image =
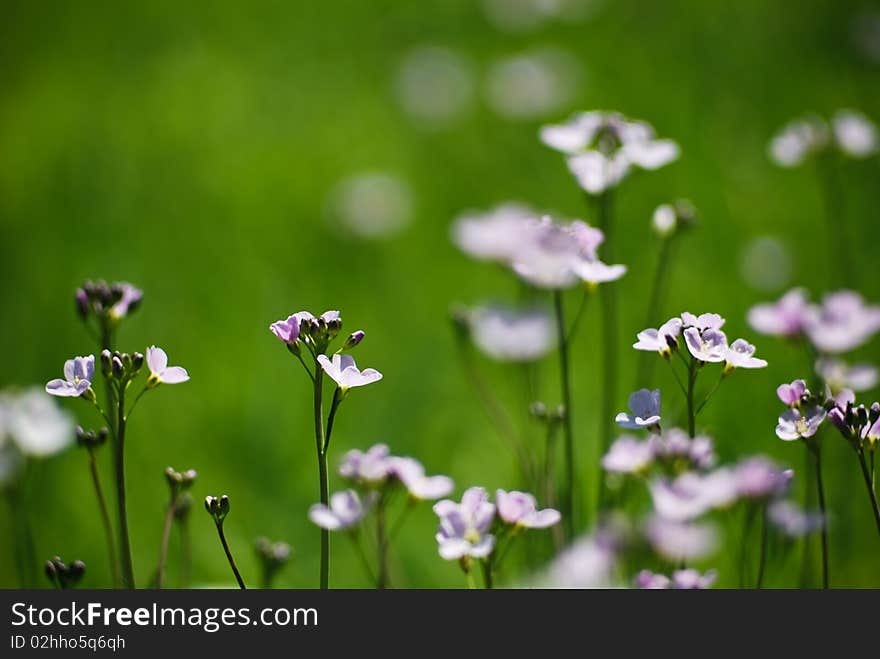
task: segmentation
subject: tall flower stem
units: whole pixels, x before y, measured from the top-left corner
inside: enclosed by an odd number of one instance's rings
[[[761,504],[761,524],[760,551],[756,589],[762,589],[767,555],[768,537],[768,529],[767,508],[767,504]]]
[[[483,573],[484,579],[485,589],[489,590],[493,589],[494,585],[493,580],[493,568],[492,559],[491,555],[482,562]]]
[[[562,294],[562,290],[555,290],[553,296],[558,338],[558,348],[562,398],[563,402],[563,422],[566,478],[566,485],[563,504],[565,510],[564,521],[567,539],[574,537],[575,465],[574,442],[573,436],[571,394],[568,347]]]
[[[651,286],[644,327],[653,327],[655,323],[659,323],[659,315],[670,261],[673,236],[663,237],[660,247],[655,271]],[[636,389],[647,386],[651,378],[656,360],[652,354],[645,352],[640,355],[637,381],[635,385]]]
[[[215,524],[222,545],[230,566],[233,572],[239,587],[242,591],[247,589],[238,570],[233,558],[224,534],[222,522]]]
[[[697,363],[695,358],[691,357],[688,366],[687,397],[688,421],[688,429],[690,438],[694,438],[696,434],[695,426],[696,420],[696,412],[694,396],[695,385],[697,377]]]
[[[819,446],[814,439],[809,441],[808,446],[814,458],[818,502],[823,521],[821,529],[822,564],[823,588],[828,590],[829,586],[828,552],[827,533],[827,516],[821,465],[821,455]]]
[[[119,580],[119,567],[116,555],[115,545],[112,526],[108,509],[101,484],[94,450],[89,447],[89,468],[100,512],[103,527],[107,544],[108,557],[111,573],[111,578],[113,585],[118,584]]]
[[[381,499],[376,509],[376,530],[378,566],[377,589],[382,590],[388,588],[388,539],[386,531],[386,502]]]
[[[617,391],[617,316],[616,289],[613,283],[601,286],[602,320],[602,329],[603,383],[601,395],[600,418],[600,455],[604,454],[610,446],[612,437],[612,420],[614,416],[614,408]],[[604,256],[608,263],[613,263],[613,249],[614,245],[613,230],[612,193],[607,190],[598,197],[598,207],[599,227],[605,235]],[[598,504],[601,509],[607,494],[604,478],[600,478]]]
[[[192,558],[191,540],[188,516],[188,514],[180,518],[178,524],[180,532],[181,552],[181,565],[179,581],[179,587],[184,588],[189,588],[191,580]]]
[[[156,577],[156,586],[158,590],[163,587],[168,545],[173,524],[175,511],[175,501],[170,501],[166,512],[160,546],[160,552]]]
[[[126,427],[125,404],[125,383],[118,387],[117,404],[116,429],[114,440],[114,462],[117,496],[117,506],[122,585],[126,590],[135,588],[132,562],[126,505],[126,492],[124,458],[124,447]]]
[[[325,441],[323,414],[323,372],[322,368],[316,368],[314,380],[314,418],[316,447],[319,475],[320,502],[325,506],[329,506],[329,487],[327,457],[324,449]],[[329,589],[329,531],[321,527],[320,532],[321,555],[320,562],[320,589]]]
[[[864,449],[860,447],[857,452],[862,473],[868,492],[876,525],[880,534],[880,508],[874,489],[871,474],[868,469],[864,455]]]

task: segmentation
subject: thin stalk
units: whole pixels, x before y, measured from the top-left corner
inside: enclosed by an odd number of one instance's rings
[[[491,556],[482,562],[483,573],[484,579],[485,589],[489,590],[493,589],[493,583],[492,562]]]
[[[103,527],[107,544],[108,558],[110,564],[111,576],[111,580],[114,585],[118,585],[119,581],[119,565],[117,560],[112,526],[108,509],[101,484],[94,450],[89,449],[89,464],[90,472],[100,512]]]
[[[762,504],[761,517],[761,528],[760,551],[757,582],[755,588],[760,590],[762,588],[767,556],[768,540],[768,529],[767,508],[766,504]]]
[[[114,462],[116,482],[118,525],[120,552],[122,585],[126,590],[135,588],[132,562],[126,505],[126,494],[124,456],[124,447],[126,426],[125,407],[125,386],[118,387],[116,432],[114,444]]]
[[[600,455],[604,454],[610,446],[613,432],[612,423],[617,392],[617,343],[618,339],[616,289],[612,282],[601,287],[602,317],[602,331],[603,383],[601,395],[600,418]],[[604,256],[607,262],[613,263],[613,226],[612,195],[610,190],[606,190],[598,199],[599,225],[606,239],[603,244]],[[600,477],[598,504],[602,507],[606,494],[605,479]]]
[[[722,368],[721,375],[712,388],[706,395],[703,401],[697,408],[695,412],[695,416],[699,414],[706,405],[722,383],[726,376]]]
[[[745,587],[746,579],[746,572],[748,553],[747,549],[748,545],[748,541],[755,515],[755,508],[751,505],[747,505],[745,512],[745,517],[743,529],[742,542],[739,548],[739,574],[740,588]]]
[[[319,475],[319,488],[320,502],[325,506],[329,506],[329,489],[327,459],[324,449],[325,441],[323,415],[323,403],[322,399],[323,391],[323,369],[316,368],[314,380],[314,418],[316,447]],[[321,527],[320,532],[321,555],[320,572],[320,589],[329,589],[329,531]]]
[[[823,521],[821,529],[822,564],[823,588],[828,590],[829,586],[828,553],[827,530],[827,516],[821,466],[821,456],[818,444],[814,441],[809,444],[815,463],[815,470],[818,502]]]
[[[376,511],[376,528],[378,571],[377,582],[377,589],[382,590],[386,589],[388,585],[388,543],[386,531],[385,504],[384,500],[379,502]]]
[[[872,478],[865,460],[864,454],[864,450],[860,447],[857,452],[862,473],[868,492],[876,525],[877,525],[878,533],[880,533],[880,508],[873,487]]]
[[[181,553],[181,567],[179,581],[179,587],[184,588],[188,588],[191,582],[192,557],[190,529],[187,515],[178,519],[178,526],[180,531]]]
[[[7,493],[6,499],[10,509],[10,515],[13,522],[14,536],[13,549],[20,587],[24,589],[31,586],[29,577],[32,571],[30,565],[31,561],[27,556],[26,544],[22,528],[21,511],[25,510],[24,506],[19,501],[17,492],[11,488]]]
[[[688,364],[687,404],[688,414],[688,424],[689,436],[695,438],[695,430],[696,412],[694,404],[694,390],[697,377],[696,361],[692,356]]]
[[[240,589],[246,591],[246,587],[238,570],[233,558],[224,534],[222,523],[215,523],[220,540],[231,568],[233,572]]]
[[[472,570],[468,569],[465,572],[467,585],[468,589],[476,589],[476,584],[473,575]]]
[[[558,348],[562,398],[564,411],[562,422],[563,423],[566,478],[566,487],[563,505],[565,510],[564,523],[567,539],[571,539],[574,535],[575,467],[574,442],[572,424],[571,388],[570,384],[568,346],[562,295],[562,291],[555,290],[553,296],[558,338]]]
[[[377,578],[374,575],[369,561],[360,542],[360,541],[357,531],[354,531],[347,534],[351,540],[356,552],[367,575],[369,581],[375,583]]]
[[[160,546],[160,551],[156,577],[156,586],[158,590],[163,587],[165,567],[167,556],[167,552],[171,530],[173,523],[175,511],[175,501],[170,501],[166,512]]]
[[[645,319],[644,327],[652,327],[659,322],[659,316],[661,305],[671,253],[672,236],[662,238],[656,266],[650,292]],[[641,353],[637,379],[635,389],[647,386],[652,376],[654,365],[656,361],[651,353]]]
[[[672,359],[664,358],[664,359],[669,365],[672,373],[683,395],[687,396],[687,392],[686,388],[682,382],[671,360]]]

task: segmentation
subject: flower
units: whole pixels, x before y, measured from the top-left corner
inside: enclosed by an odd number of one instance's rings
[[[24,456],[42,458],[49,457],[66,449],[74,440],[74,424],[71,415],[60,407],[41,389],[35,387],[19,392],[0,392],[0,444],[4,436],[8,436]]]
[[[619,541],[612,532],[600,528],[599,531],[579,539],[557,554],[539,585],[560,588],[598,588],[607,587],[612,584],[612,576],[616,566]]]
[[[703,574],[692,568],[676,570],[673,574],[671,579],[662,574],[654,573],[649,570],[641,570],[634,580],[635,587],[641,589],[705,589],[711,587],[717,577],[717,571],[710,570]]]
[[[650,490],[655,510],[663,518],[681,522],[693,520],[712,509],[726,507],[737,499],[737,482],[733,472],[728,469],[718,469],[705,474],[687,472],[678,476],[675,480],[657,479],[650,484]]]
[[[793,538],[800,538],[822,528],[825,522],[824,518],[819,512],[807,512],[792,502],[785,500],[780,500],[769,505],[767,509],[768,519],[784,534]]]
[[[541,309],[516,310],[499,306],[481,306],[473,309],[466,315],[471,336],[476,346],[488,356],[501,361],[524,362],[538,360],[555,347],[555,326],[552,317],[545,311]]]
[[[767,366],[767,361],[753,356],[755,351],[755,346],[740,338],[733,342],[728,349],[725,358],[725,370],[730,371],[737,368],[743,368],[747,369],[762,368]]]
[[[667,356],[671,352],[672,346],[677,346],[677,338],[680,334],[682,326],[681,318],[675,317],[666,322],[657,329],[650,328],[642,331],[637,334],[638,341],[633,346],[636,350],[651,351],[657,351],[663,356]]]
[[[685,467],[689,466],[699,470],[711,469],[716,460],[712,439],[707,436],[699,435],[691,439],[684,430],[678,428],[671,428],[659,435],[654,435],[648,440],[653,450],[655,458],[677,467],[683,462]]]
[[[786,492],[793,476],[793,471],[779,469],[777,465],[761,455],[744,459],[733,469],[737,485],[738,496],[753,499],[761,499],[774,498]]]
[[[447,560],[457,560],[465,557],[484,558],[491,554],[495,545],[495,537],[488,532],[494,518],[496,509],[494,504],[490,503],[485,488],[473,487],[464,492],[460,504],[447,499],[442,500],[434,505],[433,509],[440,519],[440,527],[435,537],[438,543],[440,556]]]
[[[866,304],[862,296],[854,291],[842,290],[825,296],[821,305],[810,305],[806,312],[805,330],[808,338],[819,351],[826,353],[839,353],[851,351],[866,343],[880,328],[880,306]]]
[[[826,416],[825,410],[819,406],[813,406],[802,412],[798,409],[789,409],[779,417],[776,433],[779,438],[788,441],[804,438],[809,438],[815,435]]]
[[[649,519],[645,527],[645,534],[652,547],[662,556],[672,561],[687,561],[699,559],[711,553],[717,545],[717,533],[714,526],[703,523],[683,522],[673,521],[656,516]]]
[[[804,380],[799,379],[788,384],[784,383],[778,386],[776,392],[780,400],[785,404],[791,407],[798,407],[803,397],[808,391]]]
[[[725,319],[716,313],[703,313],[698,316],[689,312],[682,312],[681,317],[682,323],[684,328],[692,327],[701,332],[708,330],[720,330],[725,324]]]
[[[633,415],[622,412],[617,415],[615,420],[618,425],[630,429],[643,429],[659,425],[661,419],[660,412],[661,398],[659,389],[652,390],[646,389],[641,389],[630,394],[627,403]]]
[[[342,477],[362,485],[375,486],[384,482],[392,472],[392,465],[388,446],[384,444],[376,444],[365,452],[355,449],[350,450],[344,455],[339,468],[339,473]]]
[[[530,229],[529,224],[537,215],[533,210],[524,205],[514,202],[508,202],[497,206],[488,212],[467,212],[456,219],[452,227],[452,241],[465,253],[479,260],[507,263],[511,261],[519,248],[523,237]]]
[[[673,203],[659,205],[652,214],[651,227],[660,238],[667,238],[676,234],[680,229],[688,227],[696,223],[696,217],[697,213],[691,202],[687,200],[677,200]]]
[[[358,524],[368,512],[373,502],[372,497],[367,497],[363,503],[355,490],[349,489],[335,493],[330,497],[329,506],[320,503],[312,505],[308,512],[309,519],[316,525],[329,531],[346,530]]]
[[[295,343],[298,339],[300,332],[300,319],[297,314],[289,316],[286,320],[280,320],[273,323],[269,326],[270,331],[278,338],[285,343],[290,344]]]
[[[800,165],[808,156],[821,151],[827,146],[829,139],[827,126],[824,120],[813,115],[790,122],[771,141],[769,148],[769,156],[779,167],[794,167]]]
[[[328,376],[336,382],[340,389],[345,391],[350,388],[363,386],[382,380],[382,374],[375,369],[367,368],[362,371],[358,370],[356,363],[353,357],[349,355],[333,354],[332,361],[324,355],[318,355],[317,359],[321,366]]]
[[[561,518],[559,511],[550,508],[537,511],[536,499],[530,494],[517,491],[508,492],[499,488],[496,493],[496,504],[498,515],[503,521],[509,524],[526,528],[533,528],[538,529],[550,527],[558,523]]]
[[[147,381],[147,387],[154,387],[161,383],[170,384],[182,383],[187,381],[191,378],[183,367],[177,366],[169,367],[167,355],[164,350],[155,346],[147,347],[146,361],[150,371],[150,375]]]
[[[601,283],[605,283],[618,280],[625,275],[627,271],[627,266],[619,264],[610,265],[598,260],[593,261],[579,261],[574,264],[573,269],[575,273],[583,282],[594,286]]]
[[[391,457],[390,462],[390,471],[406,488],[411,498],[418,500],[434,500],[449,495],[455,487],[452,479],[444,475],[426,476],[423,465],[415,459],[407,457]]]
[[[836,393],[844,389],[849,389],[856,392],[862,392],[872,389],[878,382],[878,369],[870,364],[856,364],[851,366],[841,360],[827,357],[818,359],[815,366],[816,371],[829,387],[832,393]]]
[[[832,128],[836,143],[842,152],[853,158],[864,158],[872,155],[878,151],[878,138],[876,126],[861,113],[844,109],[836,112],[832,119]]]
[[[687,347],[692,356],[700,361],[714,363],[727,361],[729,351],[726,335],[721,331],[714,329],[706,329],[701,332],[697,327],[690,327],[683,331]]]
[[[855,402],[855,396],[853,391],[848,389],[843,389],[831,398],[832,405],[828,412],[828,419],[847,437],[851,436],[853,432],[848,421],[848,413],[852,411],[852,407]]]
[[[654,458],[654,444],[649,441],[641,441],[631,436],[622,436],[611,445],[608,451],[602,458],[601,464],[606,471],[614,473],[636,473],[645,471],[651,464]]]
[[[63,370],[64,379],[54,379],[47,383],[45,387],[46,392],[54,396],[67,397],[77,397],[81,396],[91,389],[91,383],[94,377],[94,369],[95,359],[93,354],[85,357],[78,356],[65,362]]]
[[[669,588],[671,584],[671,580],[664,575],[651,572],[650,570],[641,570],[634,579],[634,586],[639,589],[660,590]]]
[[[802,332],[806,318],[806,311],[808,307],[806,292],[800,288],[795,288],[784,294],[777,302],[757,304],[750,309],[747,315],[747,321],[754,330],[760,333],[772,336],[793,337],[797,336]]]

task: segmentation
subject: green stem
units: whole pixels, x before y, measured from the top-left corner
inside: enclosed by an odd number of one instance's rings
[[[869,472],[864,456],[864,450],[860,447],[857,452],[861,470],[868,492],[876,525],[879,533],[880,533],[880,508],[873,487],[871,474]]]
[[[767,505],[762,503],[761,518],[761,527],[760,550],[758,573],[756,588],[760,590],[762,588],[766,562],[767,553],[768,537]]]
[[[821,465],[821,456],[819,447],[814,438],[813,440],[808,440],[808,445],[814,457],[818,502],[823,521],[821,529],[822,564],[823,588],[828,590],[829,586],[828,551],[827,532],[827,516],[823,483]]]
[[[671,252],[672,237],[663,237],[661,241],[660,249],[658,255],[657,264],[652,282],[645,319],[644,327],[653,327],[655,323],[659,323],[659,315],[661,304]],[[651,353],[644,352],[640,355],[640,359],[636,389],[647,386],[652,376],[654,365],[656,361]]]
[[[126,492],[124,458],[124,449],[126,425],[125,408],[125,384],[118,387],[116,432],[114,444],[114,462],[116,482],[118,525],[120,552],[122,585],[126,590],[135,588],[132,562],[126,505]]]
[[[575,466],[574,444],[572,422],[571,388],[570,384],[568,346],[564,316],[564,310],[561,290],[554,290],[553,297],[559,346],[558,347],[561,388],[563,403],[563,422],[566,480],[565,499],[563,503],[565,512],[564,521],[566,536],[569,540],[574,536]]]
[[[491,556],[482,561],[482,566],[484,579],[485,589],[489,590],[493,589],[493,569]]]
[[[329,506],[329,489],[327,457],[324,451],[325,441],[323,418],[323,404],[322,400],[323,390],[323,369],[316,368],[314,383],[314,419],[316,446],[319,474],[319,486],[320,502],[325,506]],[[320,568],[320,589],[329,589],[329,531],[321,527],[320,532],[321,557]]]
[[[110,565],[112,582],[116,587],[119,582],[119,567],[116,555],[115,545],[112,526],[108,509],[101,484],[94,451],[95,450],[89,449],[89,466],[95,492],[99,507],[100,514],[107,544],[108,558]]]
[[[328,417],[322,452],[326,455],[328,450],[335,418],[338,409],[343,399],[343,395],[340,388],[338,386],[334,391],[334,392]]]
[[[382,590],[386,589],[388,585],[388,546],[386,533],[385,500],[380,500],[376,510],[376,528],[378,568],[377,585],[377,589]]]
[[[694,392],[697,375],[696,359],[691,357],[688,366],[687,400],[688,416],[688,429],[690,438],[694,438],[696,433],[695,431],[696,411],[694,405]]]
[[[156,586],[158,590],[163,587],[165,567],[169,540],[174,518],[175,508],[175,504],[173,499],[169,504],[166,512],[160,546],[160,552],[156,577]]]
[[[671,371],[682,393],[686,397],[687,395],[687,391],[685,386],[682,382],[680,377],[675,369],[674,365],[670,359],[664,357],[664,361],[668,363]]]
[[[377,582],[376,578],[373,573],[370,563],[361,544],[357,531],[353,531],[347,534],[351,540],[357,554],[367,575],[369,581],[373,583]]]
[[[726,376],[722,368],[721,375],[712,388],[707,394],[702,402],[697,408],[695,412],[696,417],[703,409],[717,390],[725,378]]]
[[[192,557],[190,529],[189,529],[188,515],[178,519],[178,526],[180,531],[181,553],[181,566],[179,584],[180,588],[189,588],[191,581]]]
[[[748,545],[747,543],[752,526],[755,514],[755,508],[749,503],[745,510],[745,517],[743,529],[742,540],[739,549],[739,574],[740,588],[744,588],[746,581],[746,572],[748,553],[747,549]]]
[[[602,314],[602,328],[603,384],[601,393],[600,422],[600,455],[604,455],[610,446],[613,432],[612,422],[614,414],[617,391],[617,342],[619,338],[617,327],[616,287],[612,282],[601,286]],[[613,263],[613,250],[614,246],[613,231],[612,192],[607,190],[598,198],[599,210],[599,227],[604,232],[603,255],[607,263]],[[602,507],[607,494],[604,478],[600,478],[598,505]]]
[[[238,570],[233,558],[224,534],[222,523],[215,523],[220,540],[228,561],[233,572],[239,587],[242,591],[247,589]]]

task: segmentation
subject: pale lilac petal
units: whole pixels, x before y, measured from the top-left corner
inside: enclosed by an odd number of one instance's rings
[[[536,512],[522,520],[522,525],[531,528],[538,529],[547,528],[556,524],[561,520],[561,514],[557,510],[548,508]]]
[[[52,395],[62,397],[75,397],[81,395],[81,392],[77,391],[75,386],[63,379],[53,379],[45,385],[46,392]]]
[[[151,372],[157,374],[161,374],[166,369],[168,361],[167,355],[164,350],[155,346],[152,346],[147,349],[146,361]]]
[[[308,517],[313,523],[322,528],[332,531],[340,529],[343,526],[338,518],[328,507],[323,504],[315,504],[308,510]]]
[[[457,538],[444,538],[438,537],[438,550],[441,557],[446,560],[457,560],[468,554],[471,545],[463,539]]]
[[[175,366],[173,367],[169,367],[164,370],[161,377],[161,382],[168,384],[174,384],[188,381],[190,378],[187,371],[183,367]]]
[[[69,382],[73,382],[76,376],[75,367],[75,359],[69,359],[65,361],[63,369],[64,378]]]
[[[475,558],[484,558],[491,554],[495,545],[495,537],[492,535],[485,535],[477,543],[472,545],[469,550],[469,555]]]

